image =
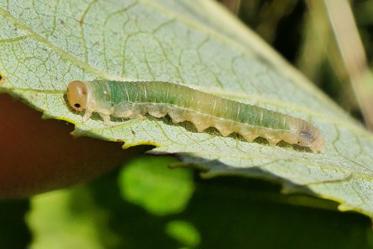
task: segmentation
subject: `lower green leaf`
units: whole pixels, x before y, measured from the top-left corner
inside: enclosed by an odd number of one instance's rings
[[[161,215],[165,215],[174,213],[178,213],[184,210],[194,190],[194,186],[192,172],[190,169],[170,169],[169,165],[178,161],[176,159],[169,157],[159,157],[150,156],[134,160],[124,167],[119,177],[119,184],[123,198],[130,202],[141,206],[153,214]]]

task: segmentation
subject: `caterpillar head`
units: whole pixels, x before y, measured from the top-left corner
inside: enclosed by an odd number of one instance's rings
[[[297,144],[303,147],[308,147],[314,152],[319,152],[323,149],[324,145],[324,140],[321,135],[320,130],[315,127],[309,124],[305,123],[298,133],[298,139]]]
[[[69,104],[75,111],[80,112],[81,112],[87,109],[88,97],[88,90],[87,84],[82,81],[75,80],[77,81],[72,81],[68,84],[67,91],[67,99]]]

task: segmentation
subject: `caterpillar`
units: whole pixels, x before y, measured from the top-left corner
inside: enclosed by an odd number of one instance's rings
[[[260,137],[264,138],[272,145],[277,145],[281,140],[290,144],[308,148],[313,152],[321,152],[324,145],[324,140],[318,128],[304,120],[253,105],[246,104],[221,97],[183,85],[168,82],[150,81],[112,81],[104,80],[84,81],[76,80],[70,82],[67,87],[66,98],[69,106],[76,112],[84,112],[83,121],[87,121],[94,112],[98,113],[106,124],[110,122],[111,117],[124,118],[128,119],[142,117],[147,114],[157,118],[162,118],[168,115],[174,124],[186,121],[192,122],[198,132],[202,132],[211,127],[216,128],[223,137],[236,133],[243,137],[246,141],[251,142]]]

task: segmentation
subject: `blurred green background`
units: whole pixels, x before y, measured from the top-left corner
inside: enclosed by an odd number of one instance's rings
[[[189,169],[170,170],[167,166],[178,161],[174,158],[167,157],[143,156],[88,184],[38,195],[28,200],[0,200],[0,248],[12,249],[23,248],[42,249],[67,248],[71,249],[122,248],[136,249],[149,248],[215,248],[315,248],[373,248],[373,235],[371,222],[368,218],[358,214],[337,212],[335,203],[319,200],[309,197],[280,194],[280,186],[263,181],[230,177],[221,177],[213,179],[201,179],[197,172]],[[284,0],[253,0],[231,1],[220,0],[229,6],[248,26],[254,30],[341,106],[358,119],[362,120],[362,115],[344,70],[341,66],[333,37],[327,30],[329,24],[318,11],[317,5],[310,8],[308,1]],[[373,56],[373,0],[356,0],[351,2],[358,28],[367,54],[368,61],[370,66]]]
[[[147,156],[132,161],[128,165],[96,180],[90,184],[47,193],[36,196],[29,201],[10,201],[1,203],[1,217],[0,236],[1,248],[24,248],[32,242],[31,248],[45,249],[80,248],[94,249],[103,248],[263,248],[373,248],[373,236],[370,219],[354,213],[342,213],[334,211],[335,204],[306,197],[279,195],[279,186],[261,181],[229,177],[207,180],[201,179],[189,169],[170,170],[167,165],[175,161],[175,158]],[[318,208],[303,207],[317,203]],[[26,224],[23,218],[26,213]]]

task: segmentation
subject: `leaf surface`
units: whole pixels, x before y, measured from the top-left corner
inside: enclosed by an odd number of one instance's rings
[[[208,169],[209,176],[233,174],[281,181],[291,191],[310,191],[317,196],[338,201],[342,210],[356,210],[373,218],[373,136],[328,99],[299,73],[285,62],[272,50],[213,1],[201,0],[192,1],[150,0],[70,1],[10,1],[0,0],[0,73],[5,79],[0,90],[19,97],[35,108],[41,110],[46,117],[66,120],[76,125],[75,134],[92,136],[114,141],[123,140],[126,147],[142,144],[153,144],[157,146],[153,151],[159,153],[178,153],[186,163],[192,163]],[[321,129],[326,145],[324,151],[319,154],[298,151],[293,149],[256,143],[248,143],[232,137],[223,137],[207,133],[195,133],[182,126],[176,126],[160,120],[149,119],[141,120],[136,119],[105,126],[100,119],[92,119],[82,124],[82,116],[75,114],[67,107],[64,96],[68,82],[72,80],[91,80],[100,78],[119,80],[158,80],[193,85],[230,98],[308,120]]]

